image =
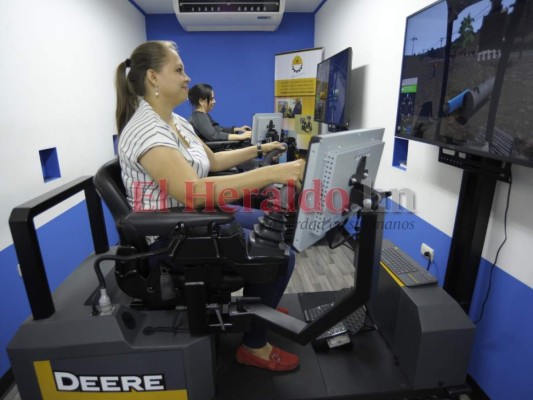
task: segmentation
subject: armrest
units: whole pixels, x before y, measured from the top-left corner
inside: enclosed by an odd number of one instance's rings
[[[240,172],[239,171],[236,167],[234,167],[232,168],[227,170],[215,172],[209,172],[208,176],[217,176],[232,175]]]
[[[183,224],[188,227],[206,226],[211,223],[215,223],[220,225],[228,223],[234,220],[234,215],[220,211],[212,212],[208,212],[194,211],[190,212],[177,208],[172,208],[167,212],[131,212],[120,224],[129,224],[140,234],[144,236],[152,236],[167,235],[179,224]]]
[[[213,151],[218,151],[232,149],[240,148],[241,147],[243,142],[241,141],[231,141],[227,140],[229,141],[215,141],[205,142],[206,145]]]
[[[209,147],[214,146],[234,145],[237,145],[241,143],[241,141],[231,140],[227,140],[229,141],[213,141],[205,142]]]

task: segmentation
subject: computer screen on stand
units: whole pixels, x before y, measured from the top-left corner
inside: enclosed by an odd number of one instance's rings
[[[256,113],[253,117],[251,144],[255,144],[262,143],[270,141],[268,136],[269,130],[271,133],[274,129],[278,135],[277,141],[281,133],[282,123],[283,117],[282,113]]]
[[[350,194],[353,186],[349,178],[356,173],[358,167],[363,159],[365,163],[366,177],[363,183],[372,188],[376,177],[384,145],[382,141],[384,128],[344,131],[313,137],[309,147],[305,174],[299,201],[299,207],[293,242],[294,248],[299,251],[304,250],[324,237],[328,231],[337,226],[341,225],[357,211],[357,206],[350,204]]]
[[[335,300],[318,306],[320,312],[314,307],[304,309],[304,315],[309,324],[299,334],[302,341],[312,339],[318,344],[327,343],[330,348],[350,343],[346,332],[354,334],[362,327],[366,316],[363,306],[368,302],[374,293],[380,266],[383,221],[384,217],[384,208],[380,204],[382,197],[387,195],[373,188],[384,146],[383,137],[384,129],[378,128],[335,132],[330,134],[317,136],[310,143],[302,191],[298,200],[299,209],[294,233],[293,246],[297,251],[303,251],[331,233],[344,239],[339,242],[349,241],[354,244],[356,238],[344,229],[345,222],[356,213],[359,222],[357,239],[358,249],[354,255],[354,284],[352,288],[333,288],[343,290]],[[354,323],[347,323],[353,318]]]

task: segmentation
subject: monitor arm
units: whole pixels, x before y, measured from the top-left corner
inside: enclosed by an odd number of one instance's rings
[[[363,156],[358,164],[355,174],[351,176],[349,185],[353,187],[350,198],[351,205],[355,205],[362,208],[369,208],[376,211],[382,199],[386,197],[390,197],[392,193],[390,191],[382,192],[371,188],[363,183],[368,177],[368,171],[366,168],[367,157]]]
[[[308,343],[335,324],[365,304],[370,298],[377,282],[377,274],[379,270],[383,226],[385,209],[378,204],[382,198],[390,194],[390,192],[382,193],[367,186],[361,182],[364,170],[364,165],[355,173],[351,193],[351,205],[355,205],[361,208],[360,213],[361,228],[359,234],[359,250],[354,257],[354,266],[356,270],[355,286],[348,295],[338,302],[327,312],[321,315],[317,320],[307,323],[279,312],[259,303],[252,303],[241,306],[240,312],[234,304],[230,310],[230,314],[234,319],[247,318],[250,314],[266,323],[270,329],[293,341],[303,345]]]

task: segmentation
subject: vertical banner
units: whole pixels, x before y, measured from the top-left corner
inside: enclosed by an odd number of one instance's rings
[[[316,87],[316,78],[317,64],[321,62],[323,57],[323,48],[315,48],[278,54],[275,57],[275,112],[283,113],[283,124],[282,128],[288,136],[296,139],[297,148],[307,150],[311,136],[318,134],[319,124],[314,121],[314,107]]]

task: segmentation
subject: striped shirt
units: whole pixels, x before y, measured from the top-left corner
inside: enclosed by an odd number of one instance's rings
[[[189,163],[200,179],[208,175],[210,166],[209,160],[201,141],[197,136],[188,121],[176,114],[172,113],[173,121],[177,128],[189,143],[189,147],[185,146],[175,135],[168,124],[159,116],[145,100],[141,99],[138,108],[121,133],[119,138],[118,149],[122,178],[126,191],[128,202],[134,211],[162,210],[183,205],[173,198],[166,194],[166,189],[151,177],[138,160],[149,150],[155,147],[163,146],[177,149]]]

